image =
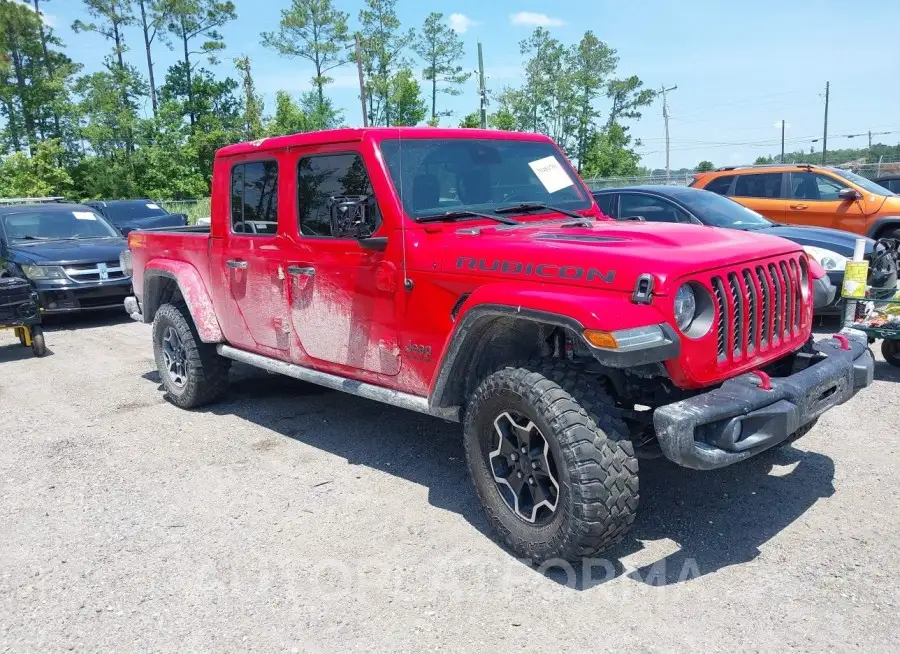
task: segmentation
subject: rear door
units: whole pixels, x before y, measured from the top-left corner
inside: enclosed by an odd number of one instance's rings
[[[289,330],[282,316],[284,302],[282,256],[284,238],[278,234],[279,193],[279,165],[275,158],[243,158],[232,161],[228,173],[230,199],[229,214],[220,246],[215,247],[211,259],[212,273],[219,278],[214,285],[220,289],[227,308],[221,319],[228,341],[249,349],[276,356],[289,349]]]
[[[776,222],[785,222],[787,210],[787,200],[785,199],[784,174],[779,172],[749,172],[738,175],[735,180],[731,193],[734,200]]]
[[[295,165],[297,216],[295,241],[290,251],[286,252],[287,294],[290,318],[301,349],[294,357],[297,363],[326,363],[328,368],[343,366],[351,370],[362,370],[393,376],[400,371],[399,331],[396,313],[399,272],[385,252],[363,247],[359,235],[382,236],[381,215],[363,158],[355,146],[342,144],[320,147],[301,153]],[[353,215],[357,225],[351,234],[346,231],[342,215]]]
[[[810,171],[790,172],[790,197],[787,221],[794,224],[808,225],[840,229],[865,234],[865,213],[860,201],[843,200],[837,195],[841,190],[849,186],[846,182],[826,174]]]

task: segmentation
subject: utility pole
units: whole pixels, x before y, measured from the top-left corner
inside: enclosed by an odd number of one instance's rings
[[[868,130],[868,149],[871,150],[872,146],[872,134],[871,130]]]
[[[670,177],[670,150],[669,127],[669,118],[667,102],[667,92],[677,89],[677,85],[667,88],[663,84],[661,87],[661,91],[663,98],[663,114],[665,126],[666,158],[666,180],[668,181]]]
[[[358,32],[355,36],[355,51],[358,74],[363,123],[363,127],[368,127],[368,116],[367,112],[365,87],[361,49],[361,40]]]
[[[477,45],[478,55],[480,108],[480,125],[482,129],[487,129],[486,112],[486,95],[482,48],[480,40]]]
[[[782,119],[781,124],[781,162],[782,166],[785,162],[785,121],[786,120]]]
[[[830,83],[826,81],[825,102],[824,124],[823,141],[822,166],[826,164],[827,148],[828,115],[830,84]]]

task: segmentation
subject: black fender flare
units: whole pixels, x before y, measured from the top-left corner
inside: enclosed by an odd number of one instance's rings
[[[870,238],[876,239],[876,234],[886,227],[894,227],[900,230],[900,215],[896,216],[886,216],[878,218],[870,227],[866,235]]]
[[[457,323],[449,342],[443,353],[429,399],[430,405],[434,407],[444,407],[456,405],[455,399],[458,393],[458,384],[465,382],[458,376],[465,373],[473,361],[477,348],[471,346],[478,341],[480,333],[497,318],[511,318],[556,327],[564,327],[578,333],[583,332],[583,327],[577,320],[563,315],[521,307],[491,304],[485,304],[474,307],[465,313]]]

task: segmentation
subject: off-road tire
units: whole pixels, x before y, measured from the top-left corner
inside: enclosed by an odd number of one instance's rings
[[[492,525],[506,545],[518,555],[536,564],[558,559],[573,561],[592,556],[621,540],[634,521],[638,504],[638,464],[624,424],[602,394],[598,382],[581,373],[566,368],[563,362],[540,361],[517,367],[509,367],[489,375],[475,390],[467,405],[464,421],[464,438],[467,461],[476,491]],[[514,411],[534,422],[548,444],[558,467],[559,493],[556,510],[544,524],[529,523],[513,512],[501,495],[489,466],[486,448],[495,418],[505,411]],[[577,397],[592,407],[593,419]]]
[[[210,403],[220,398],[227,390],[230,360],[219,355],[216,351],[215,345],[202,342],[187,308],[184,304],[164,304],[157,310],[153,324],[153,336],[154,355],[160,377],[165,388],[167,399],[179,408],[190,409]],[[183,344],[185,357],[185,371],[186,381],[180,389],[171,379],[164,363],[162,343],[163,335],[167,327],[173,328]]]
[[[882,340],[881,350],[882,354],[887,363],[893,366],[900,367],[900,340]]]
[[[43,331],[40,326],[33,326],[31,329],[31,338],[32,342],[31,347],[34,356],[38,357],[42,357],[46,355],[47,351],[45,339]]]

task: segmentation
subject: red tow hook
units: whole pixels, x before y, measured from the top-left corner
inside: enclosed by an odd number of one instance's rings
[[[845,335],[841,334],[833,334],[833,338],[837,340],[841,343],[841,349],[846,350],[850,350],[851,348],[849,340]]]
[[[754,370],[749,374],[755,375],[759,380],[758,386],[761,390],[768,391],[772,390],[771,380],[770,376],[766,373],[760,370]]]

